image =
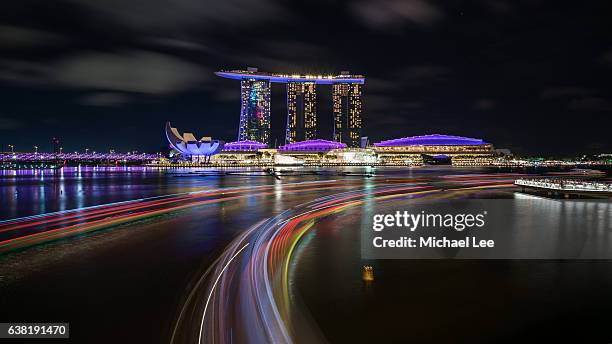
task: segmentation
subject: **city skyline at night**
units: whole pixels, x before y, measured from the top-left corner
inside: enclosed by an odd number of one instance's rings
[[[451,343],[612,343],[609,315],[612,310],[612,38],[612,2],[533,0],[336,0],[332,1],[240,0],[5,0],[0,3],[0,293],[0,343],[39,338],[41,342],[182,344]]]
[[[237,140],[240,93],[235,83],[214,77],[215,70],[256,66],[263,70],[316,75],[349,70],[369,77],[361,90],[365,97],[362,103],[363,133],[373,142],[401,136],[440,133],[485,138],[522,155],[567,156],[612,152],[608,132],[612,99],[609,79],[612,73],[612,46],[608,38],[610,4],[594,1],[579,6],[549,1],[506,1],[442,2],[430,0],[398,1],[313,2],[309,6],[272,0],[263,0],[256,6],[245,0],[232,0],[232,4],[203,6],[194,0],[157,6],[153,4],[142,13],[119,1],[103,7],[91,0],[62,0],[51,9],[42,1],[6,1],[0,19],[0,96],[3,105],[0,114],[0,146],[6,151],[9,144],[21,151],[32,151],[34,145],[45,151],[53,151],[52,137],[58,137],[65,150],[127,151],[156,152],[165,144],[158,125],[176,117],[176,126],[211,133],[227,142]],[[270,143],[285,144],[287,112],[286,85],[271,84]],[[332,85],[317,85],[317,137],[333,138]],[[117,137],[111,148],[107,138]]]

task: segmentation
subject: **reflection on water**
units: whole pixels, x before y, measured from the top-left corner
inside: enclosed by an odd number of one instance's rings
[[[162,183],[164,172],[145,168],[131,167],[100,168],[92,167],[66,167],[58,170],[0,170],[0,198],[5,206],[0,211],[0,219],[4,219],[84,207],[94,205],[134,199],[165,194],[181,187],[173,183]]]
[[[576,258],[612,258],[612,202],[605,200],[562,200],[542,198],[517,194],[516,199],[508,205],[509,220],[511,224],[512,233],[507,237],[512,239],[513,245],[517,250],[524,252],[538,252],[542,257],[563,259]]]
[[[196,169],[163,169],[140,167],[65,167],[57,170],[0,170],[0,199],[3,205],[0,209],[0,220],[90,206],[155,196],[214,188],[269,184],[281,185],[280,181],[261,173],[255,174],[260,168],[252,169],[244,168],[239,170],[247,173],[226,178],[217,173],[209,173],[217,170],[200,168]],[[321,176],[286,177],[283,181],[322,180]],[[250,199],[251,205],[256,201]],[[253,172],[252,177],[247,174]]]
[[[360,241],[364,238],[360,230],[371,230],[372,214],[393,212],[399,209],[410,209],[416,200],[403,200],[388,203],[369,201],[360,209],[353,209],[340,216],[328,218],[318,223],[307,244],[301,247],[292,275],[298,303],[304,304],[330,342],[536,342],[540,341],[611,342],[612,332],[609,327],[612,304],[612,262],[608,260],[474,260],[362,259]],[[545,254],[570,257],[577,252],[554,252],[569,247],[589,251],[612,251],[612,202],[608,200],[569,200],[549,199],[507,191],[484,194],[473,194],[468,197],[495,198],[483,202],[504,211],[506,224],[504,228],[514,231],[502,237],[518,250],[551,250]],[[363,265],[373,265],[376,279],[367,286],[360,278]],[[436,214],[436,202],[431,202],[431,212]],[[370,227],[363,229],[363,223],[368,223]]]

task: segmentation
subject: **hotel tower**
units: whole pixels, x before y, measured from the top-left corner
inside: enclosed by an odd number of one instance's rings
[[[361,115],[362,111],[362,89],[365,79],[362,75],[352,75],[347,72],[343,72],[339,75],[314,75],[286,74],[259,72],[255,67],[245,70],[220,71],[214,74],[222,77],[241,81],[241,108],[238,141],[255,141],[268,145],[270,144],[270,107],[271,83],[285,83],[287,87],[287,123],[285,133],[285,144],[317,139],[317,84],[332,85],[333,111],[333,140],[344,143],[350,147],[359,147],[362,127]]]

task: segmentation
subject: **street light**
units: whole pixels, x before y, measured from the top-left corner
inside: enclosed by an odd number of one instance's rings
[[[38,146],[35,145],[34,148],[35,150],[35,154],[39,153],[38,152]]]
[[[63,147],[59,147],[59,152],[61,155],[63,148]]]
[[[8,146],[10,149],[11,153],[14,153],[14,145],[10,144]]]

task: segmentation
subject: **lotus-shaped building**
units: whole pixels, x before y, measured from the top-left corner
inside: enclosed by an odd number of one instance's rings
[[[172,148],[181,153],[184,159],[201,160],[207,161],[211,156],[220,152],[224,146],[224,141],[218,140],[214,140],[210,137],[202,137],[199,141],[195,137],[193,133],[185,133],[181,135],[177,129],[171,126],[170,122],[167,122],[165,128],[165,134]]]

